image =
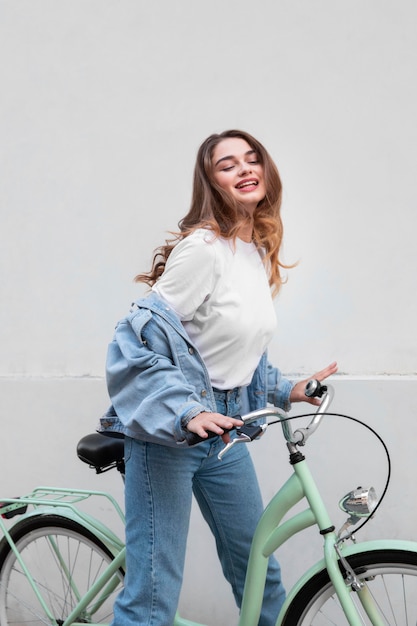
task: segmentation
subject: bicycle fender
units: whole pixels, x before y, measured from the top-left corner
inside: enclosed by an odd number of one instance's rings
[[[353,544],[341,548],[342,555],[346,557],[356,554],[366,552],[372,552],[382,550],[400,550],[417,553],[417,542],[402,540],[387,540],[375,540]],[[324,558],[316,563],[297,581],[288,594],[280,612],[276,624],[279,626],[288,608],[298,593],[307,582],[326,567]]]
[[[38,517],[46,514],[59,516],[68,519],[81,525],[103,542],[115,557],[125,545],[116,534],[92,516],[70,507],[56,506],[50,506],[44,505],[37,508],[26,513],[22,516],[17,517],[13,525],[9,527],[9,532],[20,520],[32,517]]]

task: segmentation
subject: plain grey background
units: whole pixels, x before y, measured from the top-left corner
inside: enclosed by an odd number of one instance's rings
[[[115,324],[144,289],[133,283],[134,274],[149,269],[153,249],[162,242],[189,208],[193,164],[199,144],[210,133],[239,127],[259,137],[276,161],[284,183],[283,217],[285,228],[284,261],[299,264],[288,272],[288,281],[276,302],[279,327],[269,356],[288,376],[306,376],[335,359],[339,362],[334,409],[361,418],[379,430],[391,449],[394,464],[393,483],[384,508],[362,535],[415,538],[416,515],[414,510],[416,381],[415,210],[417,23],[417,6],[410,0],[279,0],[203,2],[190,0],[144,2],[140,0],[0,0],[0,183],[1,241],[0,374],[3,472],[0,487],[5,496],[30,491],[37,483],[109,489],[122,501],[122,486],[117,476],[96,477],[74,457],[77,439],[92,430],[108,403],[104,380],[104,359]],[[364,431],[339,419],[322,430],[310,447],[325,493],[333,503],[357,483],[361,470],[382,487],[385,464],[379,448]],[[220,573],[211,539],[197,510],[193,515],[181,611],[191,618],[215,624],[232,623],[237,613]],[[265,496],[269,497],[290,471],[278,430],[272,430],[253,450]],[[320,541],[312,534],[279,554],[288,586],[319,553]],[[107,509],[97,505],[96,514],[112,519]]]

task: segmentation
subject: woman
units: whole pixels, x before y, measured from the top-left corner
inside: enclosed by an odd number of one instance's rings
[[[137,301],[126,318],[119,323],[108,352],[107,379],[112,406],[102,420],[103,431],[119,431],[125,435],[126,475],[126,517],[127,571],[125,587],[115,603],[114,622],[115,626],[167,626],[173,624],[181,587],[192,496],[192,492],[214,536],[224,575],[231,585],[237,605],[241,605],[246,569],[252,536],[263,509],[259,488],[249,453],[243,443],[233,447],[220,464],[216,455],[231,435],[224,431],[242,424],[237,414],[266,406],[268,401],[288,411],[292,402],[304,400],[307,380],[294,384],[282,376],[279,370],[267,363],[266,350],[276,324],[271,292],[276,295],[282,283],[279,255],[283,232],[280,211],[282,189],[278,170],[264,147],[253,136],[239,130],[210,136],[199,148],[194,174],[193,196],[190,210],[180,223],[180,234],[156,251],[151,271],[135,278],[153,288],[150,295]],[[278,562],[271,557],[259,626],[273,626],[285,596]],[[335,362],[313,376],[321,381],[337,371]],[[204,441],[194,446],[196,434]],[[208,432],[218,435],[207,440]]]

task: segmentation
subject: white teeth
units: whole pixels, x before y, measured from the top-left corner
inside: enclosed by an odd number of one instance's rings
[[[257,181],[250,181],[246,182],[243,183],[239,184],[238,183],[238,188],[242,188],[248,186],[256,185],[258,184]]]

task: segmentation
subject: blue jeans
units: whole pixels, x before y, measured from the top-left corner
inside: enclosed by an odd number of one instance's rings
[[[127,438],[125,444],[126,478],[125,489],[126,511],[126,537],[127,553],[125,586],[115,603],[113,626],[168,626],[173,624],[181,588],[193,493],[215,538],[217,550],[224,574],[231,585],[237,605],[241,606],[247,564],[252,538],[263,507],[259,488],[251,458],[245,444],[236,444],[220,463],[216,456],[224,445],[221,438],[217,437],[193,447],[177,449]],[[286,594],[281,582],[280,568],[276,560],[271,557],[259,626],[274,626]],[[232,416],[239,413],[239,390],[228,392],[215,392],[218,412]]]

